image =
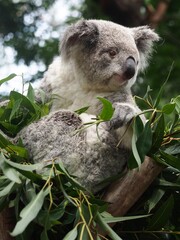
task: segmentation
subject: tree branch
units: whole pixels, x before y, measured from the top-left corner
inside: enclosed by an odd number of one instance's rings
[[[160,0],[155,10],[153,9],[151,5],[148,5],[147,8],[149,15],[149,20],[148,20],[151,26],[151,27],[156,28],[158,25],[163,19],[167,11],[169,5],[169,1],[161,0]]]
[[[153,181],[163,169],[163,166],[159,164],[152,159],[146,156],[145,160],[141,166],[140,169],[134,169],[127,172],[127,173],[122,179],[118,180],[110,185],[107,190],[104,196],[103,200],[104,200],[109,203],[108,210],[108,212],[114,216],[122,216],[128,212],[128,211],[135,203],[150,185]]]
[[[15,239],[8,233],[13,229],[14,225],[14,215],[10,208],[7,208],[3,210],[0,214],[0,240],[11,240]]]

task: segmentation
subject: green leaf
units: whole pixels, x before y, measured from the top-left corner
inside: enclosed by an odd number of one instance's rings
[[[87,227],[83,224],[81,224],[78,228],[78,235],[77,239],[80,240],[90,240],[89,234],[87,230]]]
[[[61,160],[60,162],[59,160],[59,164],[56,165],[57,170],[61,171],[61,172],[65,173],[65,175],[69,182],[75,187],[77,187],[77,188],[82,190],[85,191],[85,188],[81,186],[81,185],[76,179],[71,176],[65,168]]]
[[[169,147],[165,149],[165,153],[172,155],[180,154],[180,143],[176,142],[178,143],[176,143]]]
[[[102,111],[101,112],[98,117],[102,120],[104,121],[108,121],[112,118],[114,111],[114,109],[111,102],[104,98],[98,97],[98,98],[101,102],[103,105]]]
[[[135,97],[135,101],[139,108],[143,110],[146,110],[150,108],[151,107],[145,98],[142,98],[138,96],[133,96]]]
[[[174,199],[172,195],[166,200],[166,201],[162,203],[162,204],[158,209],[154,215],[152,217],[149,223],[148,230],[159,230],[163,227],[164,227],[168,220],[170,215],[171,215],[174,204]]]
[[[41,233],[40,240],[49,240],[49,238],[47,234],[47,231],[45,230]]]
[[[77,110],[75,112],[79,115],[85,112],[89,109],[89,106],[85,107],[84,107]]]
[[[26,149],[23,147],[18,146],[14,145],[7,145],[6,150],[7,148],[8,152],[12,154],[13,156],[14,154],[24,159],[28,159],[29,158],[27,149]]]
[[[176,105],[174,104],[176,103],[169,103],[165,105],[164,105],[162,109],[162,112],[166,114],[171,114],[174,110]]]
[[[101,213],[97,212],[96,219],[97,222],[101,229],[105,232],[107,232],[108,236],[113,240],[122,240],[113,230],[103,219],[103,217],[99,214]]]
[[[144,99],[148,99],[151,92],[153,91],[149,85],[148,84],[147,89],[145,95],[143,97]]]
[[[77,237],[78,233],[77,226],[79,225],[77,225],[70,231],[69,231],[63,239],[64,240],[75,240]]]
[[[0,167],[4,175],[13,182],[19,183],[20,185],[21,181],[19,177],[21,175],[14,169],[9,166],[6,162],[6,159],[2,152],[0,154]]]
[[[35,93],[33,88],[31,84],[29,83],[28,91],[27,94],[27,98],[32,102],[36,101],[35,100]]]
[[[138,151],[136,143],[138,138],[139,138],[140,135],[144,128],[142,121],[138,115],[134,120],[133,124],[133,128],[132,145],[132,153],[129,159],[128,160],[128,165],[130,169],[137,168],[135,167],[140,167],[141,163],[141,158]]]
[[[159,179],[158,181],[158,185],[164,187],[170,187],[172,190],[172,188],[175,189],[173,188],[177,189],[178,188],[179,190],[180,186],[180,183],[176,183],[167,181],[163,179]]]
[[[25,171],[29,171],[31,172],[35,170],[42,169],[43,165],[43,164],[42,162],[34,164],[22,164],[13,162],[7,159],[5,159],[5,162],[9,165],[17,169]]]
[[[137,116],[134,121],[133,129],[132,146],[132,153],[128,161],[128,165],[130,169],[132,169],[138,166],[139,168],[144,159],[145,155],[148,153],[151,147],[152,143],[152,132],[149,120],[144,127],[142,121],[139,116]]]
[[[175,107],[178,114],[180,114],[180,95],[173,99],[173,103],[174,101],[176,105]]]
[[[0,80],[0,86],[4,83],[12,79],[17,76],[17,75],[13,73],[14,74],[11,74],[7,77]]]
[[[145,125],[144,129],[143,130],[139,136],[139,139],[138,137],[137,143],[136,143],[140,158],[141,158],[141,162],[143,162],[145,157],[149,151],[152,145],[152,132],[150,122],[149,120]]]
[[[17,183],[19,184],[21,183],[20,174],[19,172],[14,169],[9,167],[8,164],[4,163],[3,165],[4,165],[2,169],[5,176],[12,181]]]
[[[0,198],[4,196],[8,195],[16,189],[18,188],[16,188],[17,184],[14,182],[10,182],[7,186],[3,188],[4,189],[0,191]]]
[[[152,140],[152,144],[151,153],[155,153],[160,147],[162,143],[163,139],[165,126],[164,115],[162,114],[158,121],[155,129],[153,135]]]
[[[149,214],[147,215],[131,216],[119,217],[114,217],[110,214],[106,212],[105,213],[101,213],[102,218],[104,222],[108,223],[112,223],[121,222],[133,220],[138,219],[145,218],[150,216]]]
[[[170,74],[172,70],[174,62],[171,66],[169,73],[166,80],[165,81],[161,87],[156,99],[154,104],[154,108],[158,108],[157,107],[162,97],[163,92],[165,88],[165,86],[167,82],[169,79]]]
[[[29,109],[29,111],[33,112],[31,113],[36,113],[36,111],[34,107],[34,105],[28,98],[21,94],[15,91],[11,91],[10,96],[11,97],[9,97],[12,103],[20,99],[22,100],[23,107]]]
[[[148,200],[147,202],[148,206],[148,213],[152,212],[151,211],[157,204],[163,196],[165,193],[165,191],[161,189],[157,189],[156,191],[155,189],[152,195]]]
[[[22,102],[22,99],[20,98],[15,101],[13,106],[11,112],[9,119],[9,121],[11,121],[13,117],[14,117],[16,113],[18,113],[20,106]]]
[[[6,149],[6,148],[8,145],[12,145],[12,143],[6,138],[1,134],[0,135],[0,147],[4,149]]]
[[[27,205],[26,206],[20,213],[21,220],[20,220],[17,222],[15,227],[12,233],[11,234],[12,236],[16,236],[20,234],[24,231],[31,221],[35,219],[39,212],[42,207],[44,200],[45,196],[49,193],[49,189],[43,190],[45,189],[42,189],[31,202]]]
[[[179,170],[180,170],[180,158],[177,158],[164,152],[160,150],[159,153],[160,151],[162,163],[167,164],[165,165],[171,166]]]

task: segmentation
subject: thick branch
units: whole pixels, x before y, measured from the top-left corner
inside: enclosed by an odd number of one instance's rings
[[[111,184],[108,188],[106,194],[105,192],[104,200],[108,202],[109,203],[108,212],[112,214],[114,216],[122,216],[127,213],[127,212],[135,203],[145,191],[149,186],[152,182],[162,170],[163,166],[158,164],[152,159],[146,156],[145,160],[138,171],[138,169],[135,169],[127,172],[127,174],[121,179]]]
[[[10,210],[12,209],[7,208],[3,210],[0,214],[0,240],[11,240],[15,239],[11,237],[9,233],[12,229],[14,226],[14,221],[13,217],[14,215],[12,211]]]
[[[156,28],[158,25],[163,19],[167,11],[169,3],[169,1],[161,0],[160,0],[155,10],[151,8],[151,5],[148,6],[147,9],[149,13],[149,22],[151,26],[151,27]]]

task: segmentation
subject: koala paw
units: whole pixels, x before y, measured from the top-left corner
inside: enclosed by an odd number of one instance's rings
[[[128,104],[122,104],[116,103],[118,104],[114,104],[115,110],[112,119],[107,123],[110,130],[111,129],[116,129],[121,127],[125,125],[132,120],[133,117],[136,116],[137,112],[138,112],[136,108],[132,105]]]

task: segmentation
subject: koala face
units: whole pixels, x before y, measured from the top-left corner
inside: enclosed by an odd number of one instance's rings
[[[61,54],[64,61],[70,61],[75,68],[78,75],[77,78],[80,82],[81,86],[86,89],[106,91],[117,91],[124,87],[131,87],[136,79],[137,73],[145,68],[147,64],[147,60],[152,48],[152,42],[158,40],[158,35],[151,30],[147,26],[136,28],[127,28],[117,24],[108,21],[98,20],[81,20],[70,27],[66,32],[61,44]]]

